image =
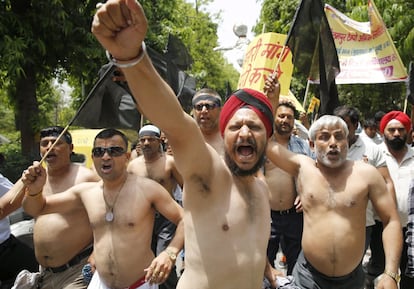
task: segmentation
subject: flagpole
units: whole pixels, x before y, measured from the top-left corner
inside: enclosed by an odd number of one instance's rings
[[[280,54],[274,67],[273,73],[278,71],[277,70],[277,69],[280,63],[282,56],[283,56],[287,46],[285,45],[284,45],[282,50]]]
[[[109,75],[114,71],[115,67],[112,62],[102,76],[98,80],[93,87],[81,105],[78,109],[76,113],[50,147],[43,156],[39,162],[42,164],[50,152],[55,146],[61,138],[67,131],[68,129],[73,123],[79,115],[82,110],[88,101],[102,83],[102,82],[106,80]],[[22,194],[25,187],[21,177],[14,185],[10,190],[14,192],[13,197],[10,202],[11,205],[16,200]]]
[[[309,78],[307,81],[307,85],[306,86],[304,98],[303,102],[302,107],[305,108],[306,100],[307,100],[307,96],[310,84]]]

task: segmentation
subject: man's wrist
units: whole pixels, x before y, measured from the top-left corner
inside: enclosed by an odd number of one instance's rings
[[[146,53],[146,49],[145,42],[142,42],[142,43],[141,47],[137,56],[131,59],[125,60],[119,60],[114,58],[109,52],[110,51],[106,51],[106,55],[109,61],[114,65],[120,68],[129,68],[134,66],[141,62],[144,57]]]
[[[30,197],[34,197],[41,196],[42,194],[42,190],[41,190],[38,192],[37,193],[29,192],[29,191],[26,187],[26,193],[25,191],[26,196]]]
[[[175,262],[177,258],[177,254],[175,253],[171,250],[167,248],[164,251],[168,256],[173,263]]]
[[[386,270],[382,273],[386,275],[387,275],[393,279],[397,284],[399,283],[401,278],[400,274],[393,272],[389,270]]]

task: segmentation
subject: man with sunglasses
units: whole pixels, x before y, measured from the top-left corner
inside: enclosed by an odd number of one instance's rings
[[[143,126],[138,132],[140,146],[142,151],[142,155],[130,161],[127,171],[134,174],[152,179],[162,185],[170,194],[174,199],[174,192],[178,185],[182,189],[182,178],[177,169],[175,164],[174,157],[165,153],[162,143],[161,136],[161,132],[158,127],[149,124]],[[167,248],[173,237],[176,229],[176,225],[168,220],[161,214],[156,214],[152,239],[152,251],[157,255]],[[160,289],[175,289],[178,281],[176,271],[174,266],[166,281],[160,285]]]
[[[203,88],[195,93],[192,100],[193,109],[192,112],[193,116],[197,123],[204,137],[205,141],[215,149],[220,155],[224,156],[224,150],[223,139],[220,133],[219,126],[219,119],[221,108],[221,98],[219,94],[214,90],[209,88]]]
[[[88,288],[141,288],[158,288],[157,284],[165,281],[174,263],[176,254],[180,251],[183,246],[182,209],[162,186],[152,180],[128,173],[126,169],[130,156],[128,150],[128,140],[122,132],[114,129],[105,129],[96,135],[92,152],[94,166],[102,181],[97,183],[93,182],[79,184],[60,194],[45,197],[41,192],[45,179],[45,170],[36,162],[23,173],[22,180],[28,188],[24,201],[24,208],[29,214],[36,216],[58,212],[68,212],[75,209],[86,209],[89,220],[83,222],[91,226],[94,236],[94,256],[96,269]],[[155,258],[151,248],[151,240],[155,214],[156,210],[177,225],[176,235],[166,249]],[[80,238],[77,234],[74,238]]]
[[[35,220],[33,233],[34,245],[37,261],[41,265],[40,276],[36,284],[37,288],[87,288],[83,281],[82,268],[87,262],[88,258],[92,252],[92,231],[89,224],[86,211],[82,208],[73,208],[72,210],[39,216]],[[47,167],[44,172],[45,182],[42,188],[44,196],[58,195],[76,184],[84,182],[98,182],[99,178],[93,171],[83,166],[71,162],[71,156],[73,152],[72,135],[67,131],[58,139],[64,128],[59,126],[46,127],[40,131],[40,153],[42,157],[48,152],[45,162]]]

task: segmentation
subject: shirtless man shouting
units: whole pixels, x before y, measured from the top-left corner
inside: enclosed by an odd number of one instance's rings
[[[221,109],[219,125],[225,148],[224,158],[212,147],[207,144],[195,120],[183,110],[172,90],[156,71],[146,53],[142,43],[146,34],[147,22],[141,5],[135,1],[112,0],[105,3],[96,13],[92,26],[92,31],[99,41],[111,54],[116,65],[121,66],[136,100],[145,116],[164,132],[174,152],[174,157],[177,167],[183,178],[183,190],[186,266],[176,288],[183,289],[215,289],[219,288],[234,289],[257,289],[261,288],[266,265],[266,249],[270,231],[270,211],[268,189],[264,181],[256,177],[257,172],[263,164],[267,141],[273,131],[273,120],[272,105],[263,93],[249,89],[242,89],[231,95]]]
[[[112,129],[105,129],[96,135],[92,152],[95,169],[103,181],[99,182],[88,182],[77,185],[64,192],[46,197],[42,193],[42,188],[45,182],[45,170],[37,162],[23,173],[22,181],[29,187],[23,202],[25,210],[31,215],[36,216],[58,212],[62,213],[76,209],[85,208],[94,237],[94,254],[96,270],[88,288],[113,289],[132,288],[158,288],[154,284],[164,282],[172,267],[175,260],[174,256],[183,248],[182,209],[162,186],[152,180],[127,173],[126,168],[129,161],[128,140],[122,132]],[[151,249],[151,240],[155,214],[155,209],[177,225],[176,235],[167,248],[154,259],[154,255]]]
[[[365,249],[365,223],[367,202],[371,200],[384,225],[383,237],[386,262],[384,277],[379,281],[377,288],[398,289],[398,266],[402,246],[401,227],[395,203],[387,190],[384,179],[376,168],[362,161],[355,161],[347,160],[348,144],[347,138],[348,130],[346,123],[339,117],[327,115],[322,117],[312,124],[309,132],[310,144],[315,149],[316,161],[303,155],[292,153],[280,145],[274,142],[269,143],[267,150],[267,157],[279,167],[296,177],[298,189],[301,199],[304,215],[304,222],[302,242],[302,252],[299,257],[293,272],[296,284],[302,289],[319,288],[325,289],[332,288],[364,288],[364,276],[361,263]]]

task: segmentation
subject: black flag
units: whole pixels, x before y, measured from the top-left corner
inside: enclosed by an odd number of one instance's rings
[[[75,125],[87,128],[102,128],[109,127],[123,129],[132,129],[139,130],[141,122],[141,115],[137,108],[134,97],[132,95],[126,82],[122,80],[122,72],[111,64],[107,63],[101,68],[98,74],[100,78],[89,94],[82,109],[73,122]],[[188,111],[191,107],[191,100],[196,88],[196,82],[194,78],[188,75],[177,67],[178,66],[166,56],[147,46],[147,52],[154,66],[160,75],[170,86],[174,91],[183,107]]]
[[[320,98],[321,102],[320,109],[320,114],[332,114],[334,109],[339,105],[338,97],[335,80],[336,75],[339,73],[340,69],[335,43],[324,10],[324,5],[321,0],[301,0],[295,14],[294,20],[287,37],[286,44],[290,49],[292,53],[292,61],[294,66],[308,77],[312,81],[319,82]]]

